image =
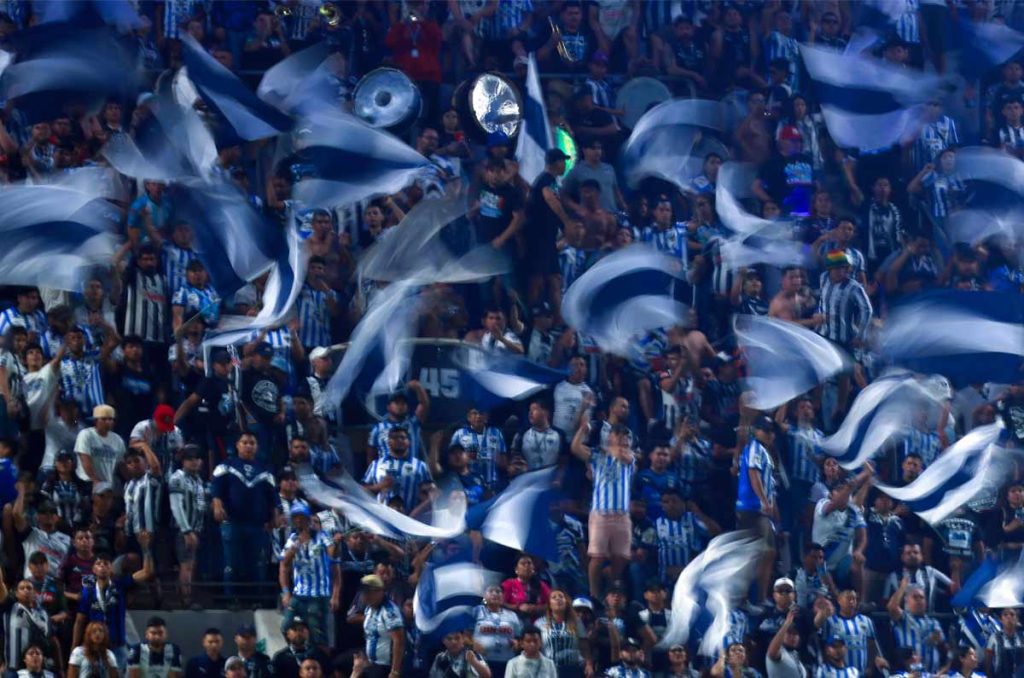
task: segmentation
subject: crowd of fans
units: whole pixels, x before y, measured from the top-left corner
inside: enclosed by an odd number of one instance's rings
[[[1024,158],[1024,81],[1018,60],[952,94],[937,92],[919,136],[904,146],[857,154],[832,144],[799,58],[798,41],[842,50],[857,27],[858,5],[834,1],[496,0],[313,2],[138,1],[144,24],[134,35],[155,83],[181,66],[181,37],[187,33],[247,80],[307,44],[326,42],[342,93],[381,63],[403,70],[423,94],[424,110],[407,140],[436,166],[429,176],[396,194],[329,211],[305,210],[290,194],[303,168],[273,161],[273,149],[258,142],[219,149],[218,169],[256,207],[283,225],[300,224],[310,255],[308,275],[292,320],[230,350],[201,347],[222,313],[256,315],[266,277],[221,300],[191,245],[199,224],[182,221],[164,184],[111,178],[132,192],[123,209],[124,244],[109,270],[98,270],[79,293],[10,288],[0,319],[0,499],[3,503],[3,662],[18,677],[208,676],[306,678],[322,676],[740,676],[856,678],[861,674],[1019,676],[1024,669],[1024,635],[1015,609],[952,608],[950,598],[985,559],[1016,560],[1024,547],[1024,480],[1020,475],[933,527],[872,485],[876,479],[905,486],[972,428],[1002,419],[1008,448],[1024,445],[1024,378],[946,390],[941,408],[922,401],[905,434],[859,472],[849,473],[821,451],[820,440],[837,428],[858,392],[882,372],[873,339],[892,301],[933,288],[1024,294],[1019,244],[952,242],[943,225],[969,198],[955,165],[959,145],[989,145]],[[453,249],[488,243],[515,262],[510,274],[479,284],[433,285],[423,289],[418,336],[457,339],[566,370],[565,381],[527,402],[468,409],[462,422],[431,414],[435,386],[412,378],[373,426],[356,427],[324,393],[343,343],[383,283],[355,278],[356,262],[418,203],[440,192],[465,194],[472,209],[444,232]],[[442,543],[382,538],[305,499],[295,471],[304,464],[323,474],[346,470],[389,507],[425,520],[438,493],[461,489],[471,507],[488,503],[522,473],[555,465],[563,497],[549,509],[559,557],[554,562],[487,543],[476,530]],[[606,354],[560,319],[560,302],[567,287],[600,258],[637,242],[677,258],[688,273],[674,293],[692,307],[691,317],[642,338],[630,358]],[[654,179],[626,187],[614,164],[628,131],[614,94],[628,77],[658,76],[678,95],[727,100],[741,114],[685,188]],[[765,315],[814,329],[857,359],[850,372],[770,413],[745,407],[744,359],[730,331],[735,315]],[[698,656],[697,639],[663,648],[675,579],[712,536],[748,528],[765,540],[749,598],[734,609],[726,642],[713,657]],[[99,150],[113,135],[133,134],[149,113],[146,93],[133,102],[109,101],[94,117],[73,113],[28,126],[8,101],[0,133],[6,182],[42,181],[104,162]],[[512,140],[500,132],[483,137],[448,98],[460,80],[493,69],[522,84],[530,52],[537,53],[550,123],[575,138],[579,158],[553,148],[532,186],[520,178]],[[714,209],[718,170],[731,159],[757,166],[749,210],[768,219],[788,219],[814,261],[810,267],[725,269],[718,246],[728,234]],[[258,651],[254,627],[238,627],[230,653],[216,628],[203,634],[204,655],[185,661],[160,617],[149,619],[139,646],[126,644],[127,606],[194,608],[242,602],[281,607],[287,647],[270,658]],[[908,0],[874,53],[908,69],[943,69],[946,14],[1022,27],[1024,8],[1017,2]],[[413,592],[426,566],[471,559],[508,578],[481,593],[473,627],[438,638],[419,631],[413,617]],[[32,2],[8,0],[0,3],[0,33],[7,40],[34,23]]]

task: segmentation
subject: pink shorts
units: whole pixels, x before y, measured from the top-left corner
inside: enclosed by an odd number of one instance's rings
[[[591,512],[588,519],[589,537],[588,556],[600,558],[619,557],[628,560],[631,556],[631,545],[632,541],[631,520],[628,514],[622,513],[612,513],[604,514]]]

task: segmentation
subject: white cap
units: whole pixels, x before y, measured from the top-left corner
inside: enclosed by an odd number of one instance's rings
[[[773,590],[779,588],[783,586],[787,586],[795,590],[795,585],[792,579],[785,577],[780,578],[776,579],[773,585]]]
[[[322,358],[326,358],[330,353],[330,349],[326,347],[316,347],[309,353],[309,358],[311,361],[316,360]]]

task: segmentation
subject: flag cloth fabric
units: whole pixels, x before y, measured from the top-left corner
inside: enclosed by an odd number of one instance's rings
[[[530,52],[527,71],[526,88],[523,115],[519,130],[515,156],[519,164],[519,173],[527,183],[532,184],[544,170],[546,151],[553,147],[552,136],[539,77],[535,54]]]

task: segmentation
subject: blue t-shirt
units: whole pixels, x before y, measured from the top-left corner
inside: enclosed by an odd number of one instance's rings
[[[0,506],[13,502],[17,497],[17,491],[15,486],[17,479],[18,471],[11,459],[7,458],[0,458]]]
[[[86,616],[88,622],[97,621],[104,622],[108,628],[112,649],[126,645],[126,593],[136,585],[132,576],[125,575],[111,579],[101,594],[93,576],[84,577],[78,612]]]
[[[760,512],[764,509],[758,496],[755,492],[751,483],[749,473],[751,469],[756,470],[760,476],[764,494],[768,501],[773,501],[775,492],[774,469],[774,463],[767,449],[757,439],[752,439],[745,447],[741,456],[739,473],[738,492],[735,508],[741,511]]]

